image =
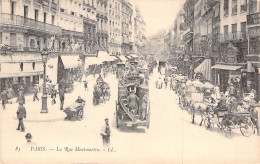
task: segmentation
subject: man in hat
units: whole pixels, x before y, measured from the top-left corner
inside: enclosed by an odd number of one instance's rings
[[[22,102],[24,105],[25,103],[25,97],[22,90],[21,89],[18,93],[17,101],[15,102],[19,102],[17,103]]]
[[[65,97],[65,92],[63,87],[61,87],[59,91],[60,103],[60,110],[63,110],[63,108]]]
[[[51,93],[52,103],[53,104],[51,105],[56,104],[56,99],[57,89],[56,91],[55,87],[53,87]]]
[[[87,80],[84,80],[84,87],[86,92],[86,88],[88,91],[88,84]]]
[[[4,90],[1,92],[1,96],[3,109],[5,109],[5,105],[7,102],[7,90],[5,87]]]
[[[166,75],[164,79],[165,87],[166,88],[167,88],[168,78]]]
[[[18,109],[16,113],[17,115],[18,120],[19,118],[19,122],[17,130],[20,130],[20,126],[21,128],[21,132],[24,132],[24,129],[23,118],[26,118],[26,110],[24,106],[23,107],[23,102],[21,101],[19,101],[19,105]]]
[[[36,98],[39,102],[38,93],[38,88],[35,84],[33,92],[34,93],[33,100],[34,102]]]
[[[109,121],[107,117],[105,120],[105,126],[102,128],[101,133],[100,135],[102,136],[103,146],[105,148],[109,147],[110,143],[110,138],[111,130],[110,132]]]
[[[138,108],[138,104],[139,98],[135,95],[135,91],[133,89],[132,91],[131,89],[130,94],[128,97],[128,105],[130,112],[134,113],[135,115],[136,113]]]
[[[234,96],[235,96],[235,86],[234,88],[233,83],[231,83],[228,89],[228,91],[231,97]]]

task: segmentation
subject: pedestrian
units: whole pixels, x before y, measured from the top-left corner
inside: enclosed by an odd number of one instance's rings
[[[62,87],[59,92],[60,102],[60,110],[63,110],[64,101],[65,97],[65,95],[63,87]]]
[[[39,102],[38,93],[38,87],[35,85],[33,92],[34,93],[33,100],[34,102],[36,98]]]
[[[138,106],[139,98],[135,95],[135,91],[133,90],[131,90],[130,95],[128,97],[128,107],[131,113],[136,114],[137,114]]]
[[[51,94],[52,101],[52,105],[55,104],[56,104],[56,98],[57,90],[54,88],[53,87]]]
[[[103,143],[103,147],[106,148],[110,146],[110,138],[111,130],[110,132],[109,122],[107,121],[109,121],[107,117],[105,120],[105,125],[102,129],[101,134]]]
[[[17,115],[18,120],[19,118],[19,122],[17,130],[20,130],[21,127],[21,132],[22,132],[26,131],[24,129],[23,118],[26,118],[26,110],[24,106],[23,107],[23,102],[21,101],[19,101],[19,105],[18,109],[16,113]]]
[[[258,105],[252,108],[251,113],[251,120],[256,128],[257,132],[257,135],[260,136],[259,129],[259,112],[258,112],[260,105],[260,103],[258,103]]]
[[[32,137],[31,133],[27,133],[25,136],[27,143],[26,141],[26,145],[27,147],[28,145],[31,150],[31,146],[36,146],[37,144],[36,143],[32,141]]]
[[[15,102],[23,102],[21,103],[25,104],[25,98],[22,90],[19,90],[18,97],[17,96],[17,101]]]
[[[4,89],[1,93],[2,105],[3,109],[5,109],[5,105],[7,102],[7,91],[5,87]]]
[[[167,88],[168,78],[166,75],[164,79],[165,87],[166,88]]]
[[[86,92],[86,88],[88,91],[88,84],[87,80],[84,80],[84,87]]]

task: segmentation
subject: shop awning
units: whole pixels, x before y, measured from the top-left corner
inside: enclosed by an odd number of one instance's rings
[[[119,58],[122,62],[126,62],[128,59],[124,56],[119,56]]]
[[[67,55],[65,56],[61,56],[62,61],[65,69],[68,69],[75,68],[79,67],[80,64],[79,55]]]
[[[85,65],[98,65],[103,63],[103,60],[99,59],[101,58],[93,57],[86,57],[85,60]]]
[[[228,65],[221,64],[217,64],[213,66],[210,68],[215,69],[230,70],[234,71],[242,68],[244,66],[240,66]]]
[[[134,58],[138,58],[138,55],[134,54],[129,55]]]
[[[194,72],[197,73],[202,73],[203,75],[206,79],[211,81],[211,59],[205,59],[198,67],[194,69]]]
[[[40,75],[43,74],[43,71],[40,71],[36,72],[26,72],[12,73],[0,73],[0,77],[3,78],[19,77],[32,76]]]
[[[98,54],[98,58],[103,61],[112,61],[117,60],[112,56],[111,56],[105,51],[99,51]]]

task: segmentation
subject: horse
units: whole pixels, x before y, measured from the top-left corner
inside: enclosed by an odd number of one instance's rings
[[[202,123],[204,119],[204,113],[207,111],[208,107],[204,102],[195,102],[192,106],[191,110],[192,116],[192,123],[195,124],[195,120],[194,122],[195,117],[195,113],[198,112],[201,117],[201,121],[199,125],[202,126]]]

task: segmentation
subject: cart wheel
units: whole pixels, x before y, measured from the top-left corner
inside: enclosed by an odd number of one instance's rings
[[[207,116],[204,120],[204,124],[207,130],[212,130],[212,124],[211,126],[212,122],[211,124],[211,119],[208,117]]]
[[[79,120],[82,120],[83,118],[83,110],[79,110],[78,116]]]
[[[228,138],[232,138],[235,134],[235,130],[236,128],[234,124],[231,120],[228,120],[224,122],[223,128],[223,132],[224,132],[226,137]]]
[[[118,113],[118,105],[116,100],[116,114],[115,112],[116,116],[115,114],[116,120],[116,127],[119,128],[119,121],[118,118],[119,120],[118,116],[119,118]]]
[[[243,120],[240,124],[240,132],[241,132],[243,136],[248,137],[249,137],[253,134],[254,130],[254,125],[252,121],[248,119]]]
[[[149,129],[150,125],[150,118],[151,114],[150,107],[150,101],[148,107],[148,111],[147,124],[147,129]]]

